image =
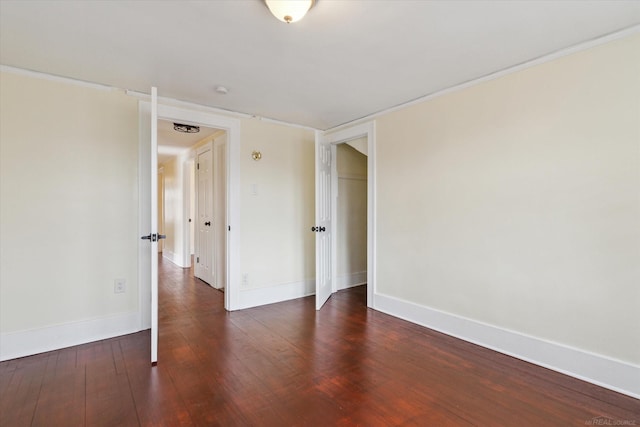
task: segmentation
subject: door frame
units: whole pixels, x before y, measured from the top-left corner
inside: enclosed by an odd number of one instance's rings
[[[210,112],[160,104],[160,99],[157,107],[158,113],[158,120],[168,120],[198,126],[214,128],[224,130],[227,134],[227,226],[226,246],[227,250],[225,296],[225,309],[229,311],[236,310],[239,306],[240,276],[240,135],[240,120]],[[151,294],[150,284],[144,279],[144,275],[139,272],[139,310],[141,317],[141,329],[149,329],[151,325],[151,305],[146,302]],[[139,169],[139,182],[142,182],[142,169]],[[147,103],[149,98],[145,97],[140,103]],[[140,256],[139,258],[139,271],[142,267]],[[144,126],[141,118],[138,126]]]
[[[339,142],[332,146],[335,148],[335,159],[331,165],[332,170],[331,183],[331,192],[336,195],[333,199],[332,210],[332,224],[334,232],[333,237],[335,241],[335,247],[336,276],[337,278],[339,244],[342,239],[339,239],[340,233],[340,220],[338,214],[340,206],[339,200],[340,196],[339,186],[340,178],[338,171],[339,153],[339,146],[344,145],[350,145],[351,139],[343,142]],[[339,290],[339,280],[332,281],[332,292],[334,293]],[[368,192],[368,180],[366,176],[362,177],[362,179],[367,186],[366,192]],[[367,225],[367,212],[364,216],[365,225]],[[368,159],[367,155],[358,151],[359,154],[362,155]],[[361,140],[363,138],[357,138],[357,140]],[[350,285],[354,287],[359,285]]]
[[[332,145],[332,169],[336,163],[336,145],[355,139],[365,137],[367,138],[367,182],[367,307],[375,309],[376,281],[376,243],[375,239],[376,233],[376,196],[375,168],[376,162],[375,157],[376,153],[375,128],[375,121],[371,121],[334,131],[326,131],[321,134],[316,134],[316,140],[320,139]],[[337,238],[332,238],[331,260],[332,280],[333,284],[337,284]],[[337,210],[335,200],[337,193],[332,191],[332,205],[331,209],[332,221],[336,219]],[[332,172],[332,188],[337,180],[336,174]]]
[[[182,160],[183,174],[183,186],[182,190],[183,196],[183,216],[184,220],[183,229],[183,233],[184,237],[183,242],[183,266],[186,268],[192,268],[191,255],[191,247],[192,243],[195,243],[195,232],[193,240],[191,237],[191,224],[195,224],[193,217],[195,213],[195,209],[192,213],[190,200],[191,198],[191,180],[196,178],[192,176],[195,171],[192,167],[195,163],[193,150],[189,150],[188,155]]]

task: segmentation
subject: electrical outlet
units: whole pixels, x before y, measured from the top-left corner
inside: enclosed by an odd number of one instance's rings
[[[126,290],[126,279],[115,279],[114,282],[114,293],[124,293]]]

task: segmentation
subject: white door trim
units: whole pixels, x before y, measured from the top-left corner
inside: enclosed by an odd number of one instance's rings
[[[324,141],[328,142],[334,146],[341,143],[358,138],[366,137],[368,144],[367,167],[367,306],[371,308],[375,308],[374,296],[376,295],[376,243],[375,239],[376,221],[376,183],[375,179],[376,175],[376,162],[375,121],[371,121],[335,131],[327,131],[321,134]],[[337,240],[335,237],[332,242],[332,282],[337,284],[337,269],[336,265],[337,249]],[[336,163],[335,154],[336,150],[332,148],[332,168]],[[332,217],[336,218],[335,203],[332,203]]]
[[[191,224],[189,221],[190,218],[193,222],[193,216],[195,212],[191,212],[190,197],[191,199],[191,180],[196,178],[191,176],[193,172],[191,168],[191,165],[194,160],[194,155],[193,150],[190,150],[186,157],[182,159],[183,173],[183,186],[182,190],[183,194],[183,216],[184,220],[183,229],[183,234],[184,238],[182,242],[183,246],[183,256],[182,265],[186,268],[191,268]]]

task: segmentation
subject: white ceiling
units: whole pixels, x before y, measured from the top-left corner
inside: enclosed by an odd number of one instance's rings
[[[285,24],[272,17],[262,0],[172,1],[24,1],[0,0],[0,64],[148,93],[152,84],[158,87],[161,96],[322,129],[330,128],[541,56],[640,23],[640,1],[491,1],[319,0],[306,17],[298,23]],[[214,89],[221,84],[229,89],[227,96],[216,93]]]

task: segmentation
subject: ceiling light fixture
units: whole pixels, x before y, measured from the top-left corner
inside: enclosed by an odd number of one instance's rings
[[[301,20],[314,4],[316,0],[265,0],[266,5],[274,16],[281,21],[288,23],[295,22]]]
[[[174,130],[179,132],[186,133],[197,133],[201,130],[199,126],[188,125],[186,124],[174,123]]]

